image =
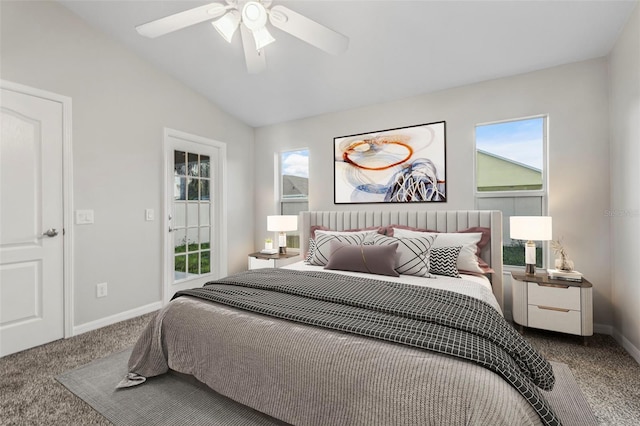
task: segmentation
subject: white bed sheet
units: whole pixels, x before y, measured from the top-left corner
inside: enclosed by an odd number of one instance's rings
[[[386,281],[403,283],[413,285],[447,290],[477,298],[488,303],[502,314],[500,307],[492,291],[491,283],[487,277],[475,275],[461,274],[461,278],[456,278],[437,275],[433,278],[428,278],[406,275],[402,275],[395,277],[369,274],[358,272],[334,270],[330,270],[326,269],[322,266],[310,265],[302,261],[284,266],[283,268],[302,271],[313,271],[333,273],[361,277]]]

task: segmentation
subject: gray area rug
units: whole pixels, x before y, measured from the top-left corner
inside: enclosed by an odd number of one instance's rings
[[[173,373],[149,379],[144,385],[117,391],[115,387],[125,374],[130,351],[129,349],[89,363],[60,375],[55,378],[68,389],[90,405],[115,425],[235,425],[242,426],[255,425],[282,426],[284,423],[249,408],[212,391],[204,385],[189,377]],[[543,392],[546,396],[565,426],[585,426],[597,424],[590,407],[579,388],[568,366],[562,363],[552,362],[556,378],[556,385],[552,392]]]
[[[280,426],[286,424],[238,403],[215,392],[196,380],[176,373],[172,373],[148,379],[143,385],[126,389],[116,390],[116,384],[127,374],[127,364],[131,349],[123,351],[95,361],[60,375],[56,379],[68,389],[86,402],[115,425],[187,425]]]
[[[582,393],[568,365],[558,362],[550,361],[553,368],[556,379],[555,385],[553,391],[542,391],[560,419],[562,420],[564,426],[579,426],[596,425],[597,421],[593,413],[589,404]]]

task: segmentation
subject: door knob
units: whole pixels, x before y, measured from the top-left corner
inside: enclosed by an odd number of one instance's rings
[[[41,234],[44,236],[50,237],[54,237],[58,235],[58,231],[54,228],[52,228]]]

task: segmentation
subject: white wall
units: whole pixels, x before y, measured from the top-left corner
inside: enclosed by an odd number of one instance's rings
[[[554,236],[562,237],[571,258],[594,285],[595,323],[611,325],[612,321],[610,276],[609,221],[603,213],[609,206],[608,80],[606,59],[597,59],[517,76],[490,81],[386,103],[256,129],[256,158],[265,160],[256,162],[256,247],[266,234],[265,216],[276,212],[272,153],[285,149],[310,147],[310,210],[353,210],[358,205],[333,205],[333,137],[444,120],[447,126],[447,187],[448,203],[407,205],[407,209],[471,209],[475,208],[473,195],[474,141],[474,126],[480,123],[549,113],[550,190],[549,195],[549,212],[553,216]],[[365,209],[397,210],[399,205],[361,205]],[[506,310],[510,311],[510,300],[507,296]]]
[[[225,113],[202,97],[156,69],[101,33],[89,27],[69,11],[55,2],[1,2],[1,78],[71,97],[73,104],[73,196],[76,209],[94,209],[95,225],[74,226],[74,326],[80,326],[161,301],[162,271],[163,130],[164,126],[227,143],[229,194],[228,198],[229,272],[246,269],[246,254],[253,251],[253,184],[252,163],[253,129]],[[95,298],[95,284],[108,282],[108,298]],[[156,213],[156,221],[146,223],[143,211],[152,207]]]
[[[610,209],[614,215],[608,218],[611,227],[612,291],[612,301],[614,309],[615,334],[640,363],[640,278],[640,180],[640,5],[636,7],[610,56],[611,106],[611,194]]]
[[[75,227],[75,325],[82,325],[160,300],[162,246],[161,221],[144,222],[144,208],[154,208],[159,215],[162,205],[162,129],[166,126],[228,143],[229,197],[229,273],[246,268],[246,254],[262,244],[266,231],[265,216],[276,212],[273,166],[274,151],[309,146],[311,154],[310,178],[310,209],[352,209],[358,206],[333,205],[333,137],[337,136],[443,120],[447,121],[447,179],[449,202],[436,205],[423,204],[407,206],[412,209],[468,209],[474,207],[472,177],[474,124],[546,113],[550,115],[550,213],[554,219],[554,235],[562,236],[575,263],[594,284],[595,323],[614,326],[621,339],[636,348],[640,348],[640,288],[637,284],[640,229],[638,222],[640,141],[639,60],[639,9],[635,11],[610,57],[610,78],[604,58],[419,96],[408,99],[256,129],[254,156],[254,131],[170,77],[158,71],[84,23],[63,7],[53,2],[2,2],[0,29],[0,78],[73,97],[74,195],[76,209],[95,209],[96,225]],[[109,282],[109,297],[95,299],[95,283]],[[606,211],[630,212],[623,216],[607,217]],[[385,205],[367,205],[362,208],[396,209]],[[608,103],[609,85],[611,100],[611,115]]]

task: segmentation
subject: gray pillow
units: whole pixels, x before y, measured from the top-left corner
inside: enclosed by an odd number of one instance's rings
[[[329,260],[324,269],[351,271],[390,276],[399,276],[395,269],[396,263],[396,251],[399,244],[393,244],[384,246],[380,245],[354,245],[346,244],[336,241],[331,241]]]

